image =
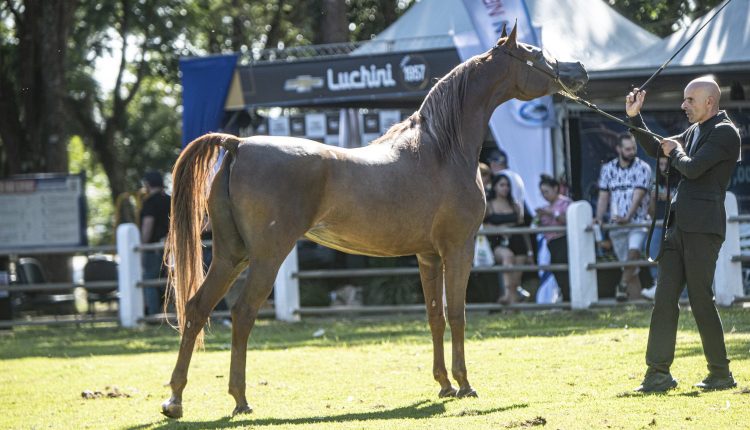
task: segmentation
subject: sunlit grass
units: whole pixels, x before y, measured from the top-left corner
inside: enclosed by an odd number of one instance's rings
[[[319,429],[370,428],[476,429],[545,427],[554,429],[609,428],[741,428],[750,422],[750,311],[739,309],[722,310],[732,368],[740,384],[735,390],[702,394],[691,386],[704,377],[706,369],[698,334],[689,311],[682,314],[674,373],[681,385],[667,395],[638,396],[630,394],[643,375],[649,310],[619,310],[612,311],[499,314],[469,314],[466,351],[469,375],[479,399],[438,399],[438,386],[432,379],[432,346],[424,316],[359,319],[307,319],[297,325],[261,320],[253,332],[248,353],[247,394],[255,411],[250,415],[229,418],[234,402],[228,391],[230,331],[216,323],[207,337],[206,350],[194,354],[184,400],[185,416],[177,422],[160,416],[160,403],[170,395],[167,384],[175,361],[179,338],[170,327],[149,327],[134,331],[113,327],[17,328],[12,335],[0,336],[0,428],[94,428],[315,428]],[[125,396],[84,400],[80,394],[85,390],[115,393],[114,386]],[[446,334],[446,348],[450,364],[450,334]],[[325,332],[320,338],[312,335],[321,329]]]

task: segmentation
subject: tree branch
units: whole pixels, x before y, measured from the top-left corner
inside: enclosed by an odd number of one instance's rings
[[[19,24],[23,22],[22,16],[19,11],[15,8],[14,9],[12,0],[6,0],[6,3],[8,8],[13,15],[16,23]]]
[[[126,65],[127,36],[129,29],[129,6],[127,0],[121,0],[122,10],[122,19],[120,23],[118,32],[122,41],[122,46],[120,58],[120,63],[113,92],[113,117],[119,117],[121,114],[124,108],[120,94],[120,92],[122,85],[122,80]]]

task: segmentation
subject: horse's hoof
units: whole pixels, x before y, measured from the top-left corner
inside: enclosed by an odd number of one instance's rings
[[[457,393],[457,390],[451,386],[450,387],[441,389],[439,393],[439,397],[441,398],[450,397],[455,397]]]
[[[478,397],[477,392],[470,387],[468,388],[463,388],[458,391],[456,395],[459,398],[474,397],[474,398]]]
[[[182,417],[183,413],[182,405],[178,403],[174,402],[173,403],[172,399],[165,401],[162,405],[162,414],[168,417],[177,419]]]
[[[248,405],[246,404],[244,405],[235,407],[235,408],[232,413],[232,416],[234,416],[242,414],[249,414],[253,412],[252,408]]]

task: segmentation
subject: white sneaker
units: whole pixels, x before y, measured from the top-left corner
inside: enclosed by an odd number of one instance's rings
[[[645,288],[641,290],[641,296],[649,300],[654,300],[656,290],[657,286],[654,284],[653,286],[649,288]]]

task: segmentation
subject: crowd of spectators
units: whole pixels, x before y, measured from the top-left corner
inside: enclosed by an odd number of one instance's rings
[[[667,197],[665,187],[655,188],[655,181],[648,163],[636,156],[636,142],[632,135],[626,133],[619,136],[615,145],[616,157],[602,165],[598,182],[598,199],[592,207],[595,224],[610,226],[595,245],[600,259],[616,259],[622,262],[644,259],[647,255],[645,248],[647,231],[646,227],[627,227],[631,224],[645,224],[654,216],[661,218]],[[521,177],[508,168],[508,157],[504,151],[492,148],[479,166],[487,200],[487,210],[483,224],[484,228],[491,227],[540,226],[566,226],[566,211],[572,200],[567,194],[566,184],[547,174],[541,175],[538,185],[540,193],[547,203],[531,212],[525,198],[526,188]],[[546,264],[569,264],[567,238],[564,232],[546,232],[537,236],[526,234],[487,235],[497,265]],[[568,271],[553,271],[555,294],[541,296],[541,284],[546,283],[541,275],[531,274],[528,278],[519,272],[505,272],[499,277],[498,302],[508,304],[531,299],[531,290],[537,289],[537,301],[571,301]],[[642,297],[652,299],[656,286],[656,267],[650,269],[648,274],[641,274],[637,267],[626,266],[618,270],[620,274],[603,278],[604,283],[614,283],[600,287],[600,294],[608,292],[620,302]],[[658,252],[660,232],[656,230],[651,245],[650,255]],[[668,178],[674,190],[677,179],[673,176]],[[664,174],[666,164],[660,167],[660,174]]]

